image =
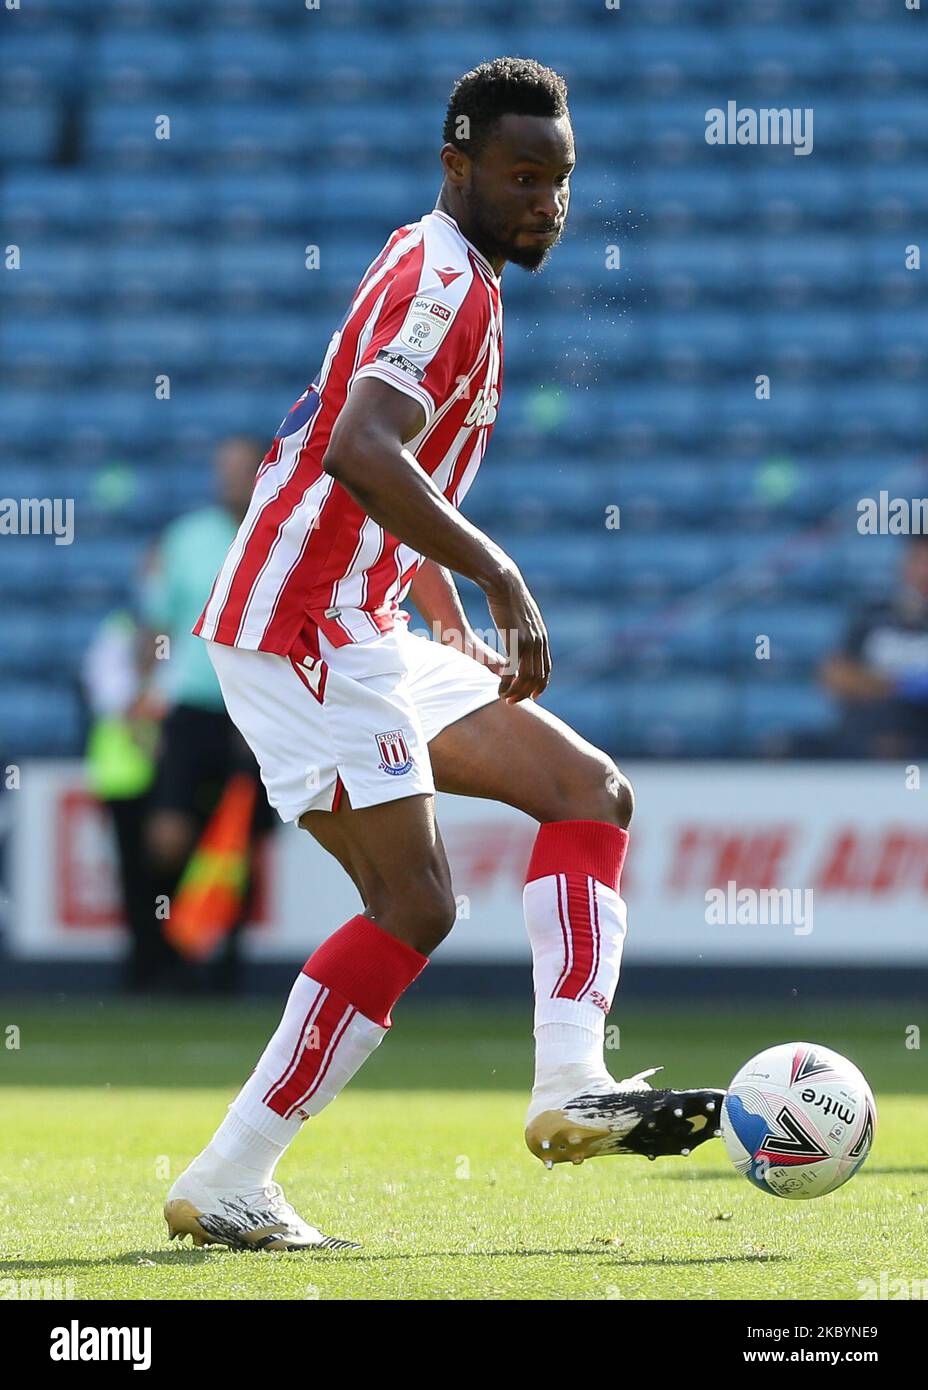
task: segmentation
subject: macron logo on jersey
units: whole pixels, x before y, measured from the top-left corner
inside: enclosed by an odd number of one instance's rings
[[[446,288],[457,278],[463,273],[463,271],[449,267],[435,270],[444,287]]]

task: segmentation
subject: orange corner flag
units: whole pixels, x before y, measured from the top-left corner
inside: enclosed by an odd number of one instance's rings
[[[182,955],[193,960],[205,960],[220,939],[229,932],[237,920],[248,884],[250,834],[257,790],[256,782],[243,772],[232,776],[185,869],[175,894],[170,914],[164,925],[165,937]]]

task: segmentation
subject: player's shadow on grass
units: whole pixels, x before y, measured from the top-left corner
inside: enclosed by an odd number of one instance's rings
[[[442,1259],[547,1258],[552,1256],[595,1257],[607,1268],[620,1268],[789,1262],[789,1257],[782,1255],[747,1254],[739,1255],[723,1254],[713,1257],[626,1259],[617,1251],[613,1258],[604,1258],[609,1253],[601,1244],[591,1247],[548,1247],[476,1251],[455,1249],[418,1252],[384,1252],[368,1254],[354,1251],[292,1252],[294,1259],[306,1260],[307,1269],[312,1264],[325,1266],[342,1263],[361,1264]],[[18,1276],[39,1275],[45,1271],[96,1269],[118,1266],[132,1267],[202,1265],[206,1259],[212,1263],[216,1258],[256,1260],[256,1252],[227,1250],[217,1246],[208,1251],[189,1248],[136,1250],[108,1257],[37,1260],[0,1260],[0,1272]]]

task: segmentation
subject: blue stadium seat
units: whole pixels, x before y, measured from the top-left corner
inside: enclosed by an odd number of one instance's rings
[[[91,597],[98,601],[105,598],[121,603],[124,599],[127,585],[139,572],[149,542],[147,537],[125,537],[121,535],[82,535],[78,516],[76,537],[73,545],[56,548],[48,562],[58,592],[72,596]]]
[[[649,28],[642,26],[631,27],[623,38],[622,72],[631,80],[660,83],[663,87],[671,83],[715,83],[734,73],[731,47],[723,33],[709,28],[701,28],[684,22],[662,27]],[[613,45],[601,43],[594,35],[594,41],[607,57]]]
[[[215,249],[213,266],[208,291],[212,295],[219,294],[232,301],[253,299],[266,305],[274,298],[285,300],[293,307],[311,304],[316,297],[320,283],[331,278],[336,245],[323,244],[320,249],[320,270],[314,271],[307,270],[303,239],[295,237],[273,239],[265,236],[256,241],[220,243]],[[360,277],[362,266],[354,277],[355,284]]]
[[[172,90],[198,86],[204,70],[204,55],[197,35],[187,30],[174,30],[161,27],[125,28],[106,25],[93,37],[88,62],[95,93],[112,94],[129,90],[135,95],[150,91],[153,97],[163,96]]]
[[[210,327],[201,316],[189,313],[113,314],[101,319],[98,326],[102,353],[113,367],[143,370],[152,374],[151,389],[154,393],[154,376],[163,373],[169,376],[200,367],[208,362],[211,340]],[[160,402],[170,411],[173,400]]]
[[[619,715],[618,745],[640,753],[660,756],[689,755],[723,755],[733,750],[736,704],[731,684],[724,676],[695,675],[678,677],[671,681],[663,679],[616,683],[621,691]]]
[[[597,746],[616,749],[621,732],[615,702],[615,681],[611,679],[586,683],[582,686],[566,689],[559,688],[555,674],[540,703],[575,729],[581,736]]]
[[[228,161],[265,168],[271,161],[283,166],[303,163],[310,157],[317,140],[317,121],[306,110],[284,103],[270,105],[259,102],[256,98],[248,102],[209,102],[202,112],[191,113],[189,143],[206,167],[225,168]]]
[[[0,743],[5,755],[37,754],[46,755],[76,753],[82,728],[82,719],[79,700],[75,690],[66,685],[18,681],[5,684],[0,692]]]
[[[268,28],[258,25],[247,25],[240,28],[207,27],[198,46],[199,78],[206,91],[220,94],[224,91],[273,90],[280,96],[303,83],[308,86],[314,77],[313,61],[315,42],[312,31],[302,32],[296,23],[283,28]]]
[[[288,232],[315,224],[319,216],[319,175],[308,178],[305,173],[253,171],[248,173],[220,170],[192,181],[201,202],[209,208],[220,230],[248,230],[255,234],[264,233],[269,229],[284,229]],[[364,180],[363,172],[355,180],[359,186]]]
[[[51,163],[55,155],[61,128],[61,112],[56,101],[38,99],[25,102],[6,100],[0,102],[0,128],[5,133],[0,148],[0,165],[12,166],[33,163]]]
[[[338,28],[312,25],[299,40],[298,52],[314,85],[330,101],[337,103],[339,95],[369,92],[376,95],[385,87],[408,93],[411,74],[415,74],[417,90],[421,90],[426,83],[439,81],[434,64],[424,55],[421,45],[426,31],[399,34],[364,23],[344,31]],[[447,38],[444,51],[447,57]]]
[[[419,197],[420,187],[418,178],[410,170],[362,167],[355,170],[324,168],[313,176],[313,225],[322,225],[326,220],[340,230],[347,225],[355,230],[365,223],[380,230],[381,244],[396,227],[415,221],[433,208],[438,186],[430,198]],[[372,247],[371,260],[380,249],[379,245]]]
[[[0,99],[20,94],[23,89],[44,88],[54,92],[73,88],[83,79],[85,36],[75,27],[63,22],[47,28],[28,27],[8,17],[5,29],[3,67],[0,71]]]
[[[840,607],[834,603],[781,604],[777,605],[756,601],[732,615],[734,649],[732,653],[733,661],[747,670],[755,670],[761,667],[772,676],[804,668],[812,670],[839,644],[845,624],[845,617]],[[756,641],[761,636],[768,636],[770,644],[770,660],[759,661],[756,654]]]
[[[498,517],[501,523],[530,528],[553,524],[585,524],[591,527],[603,527],[605,506],[616,499],[613,495],[615,488],[602,469],[578,469],[571,461],[553,453],[528,464],[509,462],[505,468],[494,469],[490,461],[484,463],[464,504],[464,510],[468,516]]]
[[[646,112],[642,104],[605,102],[584,95],[570,101],[570,111],[578,149],[588,156],[614,159],[619,152],[630,159],[636,151],[640,151],[646,136]]]
[[[299,374],[292,387],[267,385],[251,388],[242,384],[195,388],[179,393],[172,402],[168,414],[161,413],[161,441],[166,437],[192,441],[201,440],[206,448],[212,448],[216,440],[232,433],[252,433],[270,441],[278,424],[310,378],[310,373]]]
[[[752,328],[757,353],[769,353],[772,366],[786,360],[806,360],[814,372],[866,369],[872,361],[872,340],[866,331],[866,319],[858,312],[821,307],[808,311],[771,311],[752,315]]]
[[[741,237],[717,235],[694,237],[666,237],[629,248],[624,260],[637,282],[656,292],[682,287],[694,296],[710,294],[721,298],[740,297],[757,287],[758,274],[756,250]]]
[[[681,603],[674,597],[651,604],[651,611],[641,620],[636,615],[635,606],[622,602],[622,617],[630,611],[632,620],[619,630],[615,645],[615,660],[619,670],[653,678],[658,672],[666,679],[674,679],[681,669],[717,675],[733,667],[735,654],[730,617],[726,610],[708,598],[696,597],[694,601]]]
[[[687,592],[709,585],[723,573],[727,567],[724,547],[717,537],[700,532],[661,530],[659,546],[653,534],[640,534],[621,529],[612,533],[612,552],[608,569],[621,592],[638,593],[656,593]]]
[[[780,222],[786,217],[797,219],[800,225],[810,224],[825,227],[845,223],[861,211],[861,199],[858,166],[851,162],[828,162],[815,150],[811,156],[787,156],[788,161],[755,163],[743,169],[739,193],[746,210],[753,206],[756,215]]]
[[[766,526],[761,532],[752,533],[741,530],[729,536],[727,546],[730,564],[729,583],[733,595],[753,603],[764,597],[826,600],[840,590],[843,573],[842,559],[833,535],[813,530],[799,533],[788,530],[775,531]]]
[[[925,408],[921,393],[910,384],[887,380],[881,381],[865,376],[848,380],[842,385],[823,388],[819,408],[822,415],[833,420],[840,432],[853,436],[862,432],[876,433],[908,446],[924,445]]]
[[[181,308],[200,298],[211,299],[215,292],[215,251],[207,244],[187,237],[164,236],[120,242],[101,251],[101,260],[112,309],[120,313],[131,312],[132,303],[151,300],[161,306],[177,303]]]
[[[928,163],[913,158],[886,164],[872,162],[863,164],[858,171],[860,181],[859,196],[871,214],[885,215],[891,213],[897,218],[928,215]]]
[[[651,316],[657,355],[662,362],[677,361],[690,361],[696,365],[726,367],[741,365],[749,358],[756,342],[756,332],[753,317],[737,309],[717,310],[693,309],[687,312],[658,313]]]
[[[698,221],[708,226],[735,225],[745,216],[745,171],[719,167],[667,167],[653,166],[645,170],[642,181],[643,206],[656,224],[666,221]]]
[[[836,717],[834,704],[824,691],[809,683],[772,682],[768,684],[759,681],[740,685],[737,690],[737,707],[736,722],[745,746],[745,751],[782,753],[789,751],[793,739],[800,735],[824,735],[835,727]]]
[[[843,68],[847,76],[853,80],[860,77],[875,78],[881,85],[890,80],[908,80],[924,81],[926,62],[923,42],[919,42],[904,23],[881,23],[876,20],[860,22],[852,18],[842,19],[838,42]]]
[[[27,229],[30,237],[37,234],[44,238],[50,231],[85,236],[101,222],[102,212],[97,181],[84,170],[28,168],[9,170],[0,185],[0,210],[6,234],[13,237],[20,227]]]
[[[315,324],[308,314],[243,315],[223,314],[213,320],[209,352],[216,367],[220,371],[237,366],[249,366],[267,373],[290,374],[294,387],[302,388],[320,366],[330,337],[335,325],[328,322]],[[294,400],[300,391],[294,390]]]
[[[867,338],[875,346],[877,355],[891,357],[902,352],[922,361],[928,352],[928,325],[925,314],[910,309],[906,310],[883,310],[869,316]]]
[[[847,491],[847,465],[832,464],[806,458],[794,458],[787,454],[759,461],[725,461],[715,466],[713,474],[718,490],[719,506],[737,525],[753,518],[778,516],[806,522],[822,518],[832,511]]]
[[[621,507],[623,524],[632,523],[636,529],[643,525],[662,526],[668,520],[698,523],[711,520],[718,515],[719,505],[717,469],[704,470],[695,466],[691,459],[657,458],[644,463],[620,461],[615,469],[614,499]]]
[[[617,83],[640,75],[640,62],[635,52],[633,35],[615,25],[604,33],[603,26],[584,24],[579,18],[570,25],[544,25],[520,23],[506,36],[506,51],[531,56],[564,74],[570,92],[578,96],[598,84],[613,92]],[[456,41],[450,53],[447,46],[438,64],[452,80]],[[500,35],[490,33],[482,49],[483,55],[500,51]],[[430,57],[438,46],[438,35],[427,46]],[[480,51],[474,42],[470,48]],[[459,65],[457,73],[466,69]]]
[[[38,601],[49,598],[60,589],[58,559],[69,547],[55,547],[53,538],[29,536],[6,536],[0,550],[0,590],[7,600]],[[51,490],[45,492],[29,489],[29,497],[52,496]],[[20,498],[26,489],[21,487],[12,493],[13,498]]]
[[[105,276],[99,251],[89,242],[48,239],[41,242],[32,241],[21,247],[21,268],[14,273],[5,273],[2,283],[3,289],[13,302],[29,302],[40,306],[46,303],[56,308],[60,303],[77,303],[94,301],[105,287]]]
[[[86,317],[58,314],[43,316],[11,316],[0,320],[0,354],[8,370],[20,373],[29,370],[84,374],[98,366],[101,358],[98,336],[92,321]]]
[[[616,622],[616,607],[610,600],[602,601],[594,592],[589,597],[573,602],[561,602],[551,599],[545,606],[543,616],[548,634],[553,661],[564,663],[565,668],[581,667],[585,672],[598,666],[608,670]]]
[[[310,149],[315,151],[316,157],[331,167],[333,162],[346,155],[354,164],[363,159],[378,162],[388,159],[408,163],[410,159],[421,155],[433,159],[436,191],[441,180],[437,152],[441,142],[440,122],[436,128],[436,115],[433,104],[407,99],[401,103],[369,100],[354,103],[330,104],[318,111],[306,122]]]
[[[846,294],[859,286],[862,273],[861,257],[858,238],[850,235],[821,237],[800,234],[789,237],[762,237],[755,249],[762,277],[776,284],[786,283],[812,293]]]
[[[91,176],[98,191],[97,198],[98,214],[102,225],[115,236],[122,237],[126,232],[169,233],[174,232],[189,235],[203,228],[205,209],[212,209],[212,201],[202,182],[188,172],[172,168],[164,168],[154,172],[122,170],[118,172],[101,171]]]
[[[827,84],[841,69],[841,51],[827,27],[804,24],[783,25],[740,23],[732,26],[726,35],[727,45],[742,77],[770,78],[777,69],[792,83],[806,83],[810,80]],[[764,104],[779,105],[779,100],[765,100]]]
[[[164,94],[157,93],[147,100],[124,101],[99,98],[89,104],[86,115],[85,148],[88,160],[103,168],[147,167],[170,173],[202,152],[211,151],[215,134],[214,110],[190,99],[165,98]],[[165,115],[170,118],[170,139],[156,138],[156,121]]]
[[[858,115],[861,129],[872,144],[879,144],[888,139],[902,141],[907,148],[924,150],[928,142],[928,98],[921,93],[880,96],[864,96],[859,100]]]
[[[595,532],[589,527],[574,531],[515,532],[494,527],[493,537],[516,562],[530,587],[544,593],[588,595],[595,594],[602,595],[611,591],[615,583],[618,546],[617,533]]]

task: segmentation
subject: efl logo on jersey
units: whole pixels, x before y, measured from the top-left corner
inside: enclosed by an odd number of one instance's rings
[[[410,349],[418,351],[432,351],[441,343],[456,313],[456,309],[435,299],[423,296],[416,296],[412,301],[399,335],[399,340]]]
[[[394,730],[375,735],[381,758],[380,768],[391,775],[401,775],[409,771],[413,765],[402,730]]]

